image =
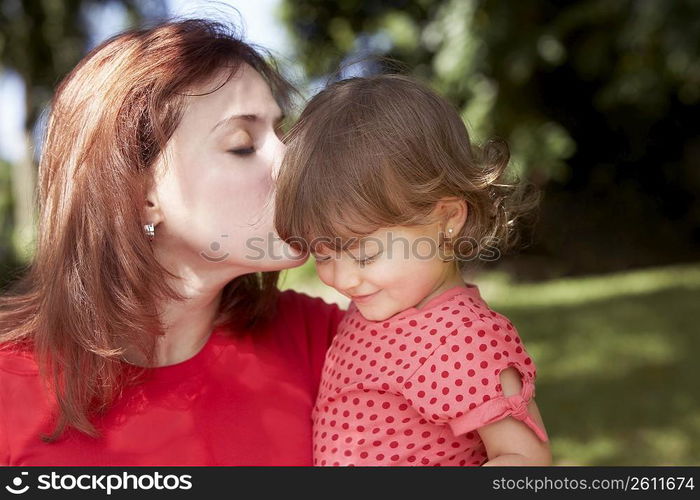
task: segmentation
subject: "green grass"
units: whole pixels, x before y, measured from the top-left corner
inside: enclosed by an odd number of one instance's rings
[[[506,275],[499,273],[482,274],[474,279],[492,308],[508,316],[516,326],[538,368],[537,400],[551,439],[555,465],[700,465],[700,386],[697,368],[700,364],[700,265],[687,265],[573,279],[564,279],[534,284],[511,283]],[[334,300],[337,296],[318,283],[308,265],[288,273],[286,286]]]

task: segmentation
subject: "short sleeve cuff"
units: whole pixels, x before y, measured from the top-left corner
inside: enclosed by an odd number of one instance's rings
[[[506,417],[511,416],[523,422],[532,429],[541,441],[548,442],[548,436],[535,422],[527,408],[528,403],[532,395],[532,383],[525,383],[521,394],[510,396],[500,396],[487,401],[459,417],[453,419],[448,422],[455,436],[458,436],[486,425],[500,420]]]

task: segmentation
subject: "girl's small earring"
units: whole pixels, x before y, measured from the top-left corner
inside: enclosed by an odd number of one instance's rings
[[[154,239],[155,233],[155,229],[154,224],[150,223],[144,225],[144,231],[149,240],[151,241]]]
[[[441,236],[442,240],[439,245],[440,248],[444,248],[446,244],[450,244],[452,237],[453,230],[454,229],[450,228],[446,231],[448,231],[448,236],[444,236],[444,234]]]

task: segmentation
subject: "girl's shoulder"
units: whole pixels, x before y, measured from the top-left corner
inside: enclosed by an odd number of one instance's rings
[[[448,292],[442,301],[433,305],[430,311],[423,315],[424,319],[436,326],[445,329],[451,329],[450,333],[459,337],[475,334],[480,337],[497,335],[507,339],[509,332],[512,337],[518,337],[517,330],[511,321],[503,314],[492,309],[482,297],[478,287],[472,284],[468,284],[463,287],[458,287]]]
[[[503,314],[492,309],[481,296],[477,288],[473,287],[463,293],[455,294],[435,311],[432,317],[434,328],[438,328],[442,333],[440,339],[443,349],[456,350],[464,351],[468,361],[477,360],[487,360],[491,364],[507,366],[519,362],[526,366],[531,364],[532,360],[525,350],[520,335],[510,319]]]

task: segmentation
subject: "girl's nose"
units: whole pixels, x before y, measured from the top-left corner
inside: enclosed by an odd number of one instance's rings
[[[358,272],[352,266],[345,262],[342,262],[342,259],[338,259],[335,264],[334,275],[334,288],[343,292],[347,292],[347,291],[357,287],[361,281]]]

